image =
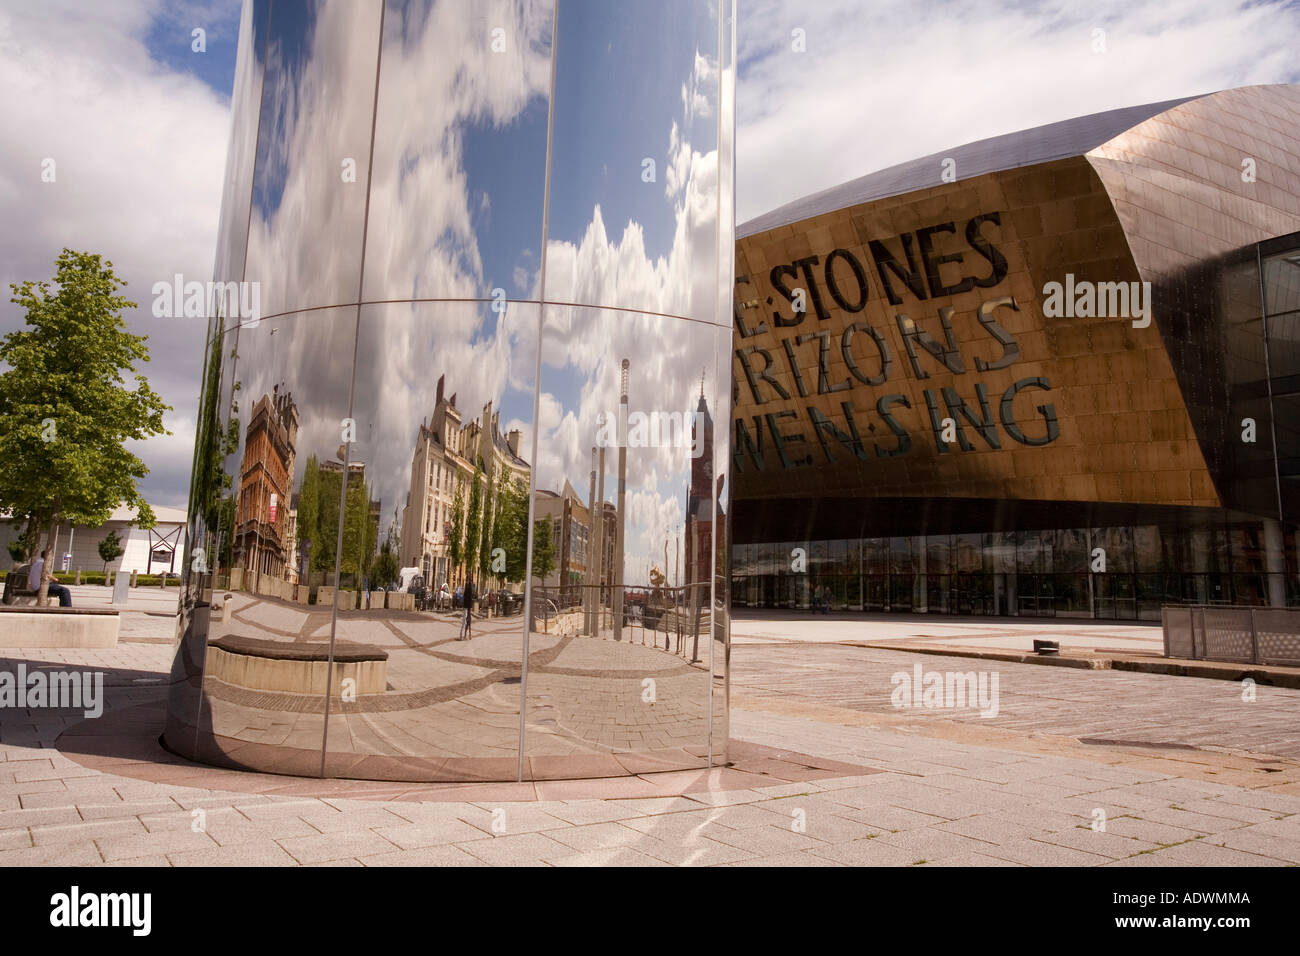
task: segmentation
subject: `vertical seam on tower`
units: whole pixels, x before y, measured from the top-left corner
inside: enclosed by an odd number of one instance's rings
[[[546,306],[546,274],[553,132],[556,90],[555,86],[560,0],[556,0],[553,16],[550,58],[551,62],[541,241],[539,279],[539,311],[537,323],[536,353],[530,478],[529,482],[525,566],[520,692],[520,713],[517,776],[517,782],[522,782],[525,750],[526,694],[528,671],[529,638],[531,626],[532,560],[536,479],[544,317]]]
[[[246,281],[248,254],[248,237],[251,232],[252,201],[257,177],[257,156],[260,139],[262,104],[265,90],[266,54],[270,41],[270,27],[274,11],[274,0],[268,0],[266,33],[262,60],[261,81],[257,98],[258,118],[253,143],[253,161],[249,184],[249,211],[247,216],[240,276],[241,284]],[[201,672],[195,724],[195,753],[198,753],[198,737],[203,705],[202,685],[206,677],[206,653]],[[234,329],[235,359],[231,377],[233,383],[238,366],[239,332],[243,325],[237,324]],[[256,1],[252,0],[248,7],[252,14],[250,28],[253,32],[253,49],[256,57]],[[232,125],[233,129],[235,106],[232,87]],[[218,348],[218,360],[224,352],[224,340]],[[219,382],[216,400],[220,403],[221,387]],[[233,544],[234,530],[233,526],[230,530]],[[234,393],[232,389],[232,402]]]
[[[360,321],[371,190],[373,182],[373,159],[384,32],[386,0],[379,0],[380,12],[374,89],[372,99],[371,123],[359,269],[351,376],[349,384],[348,419],[352,418],[354,409],[356,366],[360,332]],[[320,776],[324,778],[327,747],[338,610],[338,597],[340,578],[341,550],[346,522],[346,497],[350,464],[350,443],[344,443],[343,470],[341,481],[339,519],[334,570],[335,586],[331,611],[330,636],[321,751]]]

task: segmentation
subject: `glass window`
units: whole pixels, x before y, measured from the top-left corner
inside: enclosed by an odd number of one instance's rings
[[[829,569],[832,573],[841,574],[846,571],[846,542],[842,539],[829,542],[829,558],[830,562]]]
[[[929,535],[925,537],[926,557],[926,574],[949,574],[952,569],[952,540],[950,535]]]
[[[814,574],[827,574],[830,570],[830,552],[829,541],[812,541],[809,552],[809,559],[808,570]]]
[[[985,570],[990,573],[1014,573],[1016,569],[1016,546],[1015,539],[1012,533],[1002,532],[994,532],[983,535],[984,543]]]
[[[1136,570],[1140,572],[1153,572],[1161,570],[1162,552],[1160,528],[1153,526],[1141,526],[1133,529],[1133,547]]]
[[[1055,576],[1055,589],[1054,598],[1056,615],[1064,617],[1092,617],[1092,606],[1089,576],[1085,574],[1059,574]]]
[[[1260,572],[1266,570],[1262,524],[1250,523],[1231,526],[1228,531],[1228,536],[1233,570],[1238,573],[1247,572]]]
[[[1190,529],[1188,536],[1190,544],[1191,558],[1191,570],[1218,573],[1226,572],[1229,565],[1228,558],[1229,552],[1225,530],[1218,527],[1201,527]]]
[[[1090,555],[1088,529],[1058,529],[1055,533],[1053,560],[1053,570],[1057,573],[1087,573],[1090,569]]]
[[[1017,556],[1017,570],[1021,573],[1048,572],[1052,571],[1052,554],[1053,532],[1033,531],[1015,532]]]
[[[892,574],[911,574],[915,569],[914,554],[912,549],[913,539],[909,537],[894,537],[889,539],[889,569]]]
[[[889,572],[889,539],[874,538],[861,540],[863,572],[873,574],[884,574]]]
[[[1128,526],[1092,529],[1092,549],[1101,548],[1105,551],[1106,573],[1133,572],[1133,529]]]
[[[978,572],[982,570],[982,536],[978,534],[961,534],[953,536],[955,570],[959,573]]]

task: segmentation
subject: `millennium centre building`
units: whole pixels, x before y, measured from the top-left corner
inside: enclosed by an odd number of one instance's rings
[[[732,575],[735,606],[1158,620],[1162,604],[1298,605],[1297,530],[1300,512],[1300,86],[1259,86],[1092,115],[970,144],[880,171],[775,210],[738,228],[734,337]]]

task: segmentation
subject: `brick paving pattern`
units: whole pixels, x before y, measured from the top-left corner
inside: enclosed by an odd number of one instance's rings
[[[279,778],[202,768],[213,783],[194,787],[195,768],[121,751],[100,769],[57,748],[61,733],[86,722],[81,712],[0,708],[0,865],[368,865],[461,866],[497,865],[1260,866],[1300,865],[1300,693],[1262,686],[1249,704],[1235,682],[950,659],[857,647],[772,644],[733,648],[732,755],[744,768],[602,780],[432,787],[424,797],[407,786]],[[13,672],[18,665],[104,669],[110,713],[163,700],[172,649],[145,621],[140,640],[126,639],[115,651],[9,651],[0,670]],[[956,710],[894,709],[890,676],[919,662],[928,671],[999,670],[999,716]],[[814,766],[798,781],[765,774],[792,761]]]

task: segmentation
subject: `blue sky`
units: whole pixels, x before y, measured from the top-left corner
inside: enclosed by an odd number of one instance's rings
[[[161,5],[150,25],[144,39],[149,55],[160,67],[175,72],[192,74],[228,101],[232,90],[241,4],[235,0],[223,0],[208,7],[207,14],[196,19],[196,11],[183,5]],[[206,55],[196,56],[193,47],[196,42],[192,32],[196,29],[203,29]]]

